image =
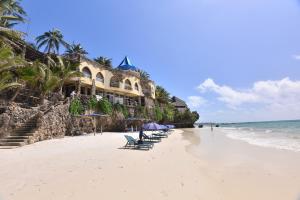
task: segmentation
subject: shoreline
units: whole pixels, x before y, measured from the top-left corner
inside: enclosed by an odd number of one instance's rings
[[[300,155],[283,153],[279,154],[275,151],[255,146],[230,139],[216,131],[213,135],[205,129],[185,129],[174,131],[169,137],[154,145],[153,149],[149,151],[126,150],[120,149],[125,143],[124,134],[116,133],[107,133],[92,135],[49,140],[40,142],[20,148],[0,152],[0,160],[4,161],[0,168],[0,199],[15,200],[56,199],[60,200],[105,199],[156,199],[191,199],[220,199],[224,200],[255,199],[296,199],[300,193],[299,187],[300,175],[297,169],[298,165],[292,166],[290,165],[300,163]],[[137,133],[129,134],[137,138]]]

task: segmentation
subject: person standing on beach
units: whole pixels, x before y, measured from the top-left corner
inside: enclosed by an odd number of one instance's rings
[[[211,122],[211,131],[213,131],[213,124]]]
[[[141,145],[143,142],[143,137],[144,131],[143,133],[143,129],[142,126],[139,132],[139,141],[138,141]]]

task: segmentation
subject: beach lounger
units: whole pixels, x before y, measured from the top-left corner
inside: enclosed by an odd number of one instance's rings
[[[143,136],[144,139],[152,142],[157,142],[161,141],[161,137],[155,136],[153,135],[149,136],[144,133]]]
[[[162,132],[151,134],[157,137],[163,138],[167,138],[168,136],[168,134]]]
[[[126,135],[124,137],[126,138],[127,142],[125,146],[123,147],[128,148],[134,148],[144,150],[148,150],[153,147],[153,144],[144,142],[143,143],[139,143],[137,140],[130,136]]]

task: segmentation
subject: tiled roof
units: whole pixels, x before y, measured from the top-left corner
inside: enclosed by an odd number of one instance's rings
[[[128,57],[126,56],[118,67],[118,69],[124,70],[128,70],[137,71],[137,68],[133,65],[131,63]]]

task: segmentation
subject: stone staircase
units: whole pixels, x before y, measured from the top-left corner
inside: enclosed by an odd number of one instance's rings
[[[17,128],[11,135],[6,137],[2,139],[0,139],[0,149],[11,149],[23,146],[29,143],[29,140],[32,135],[33,137],[33,134],[35,130],[37,127],[37,121],[38,115],[34,115],[36,116],[31,117],[28,121],[21,125],[21,127]]]

